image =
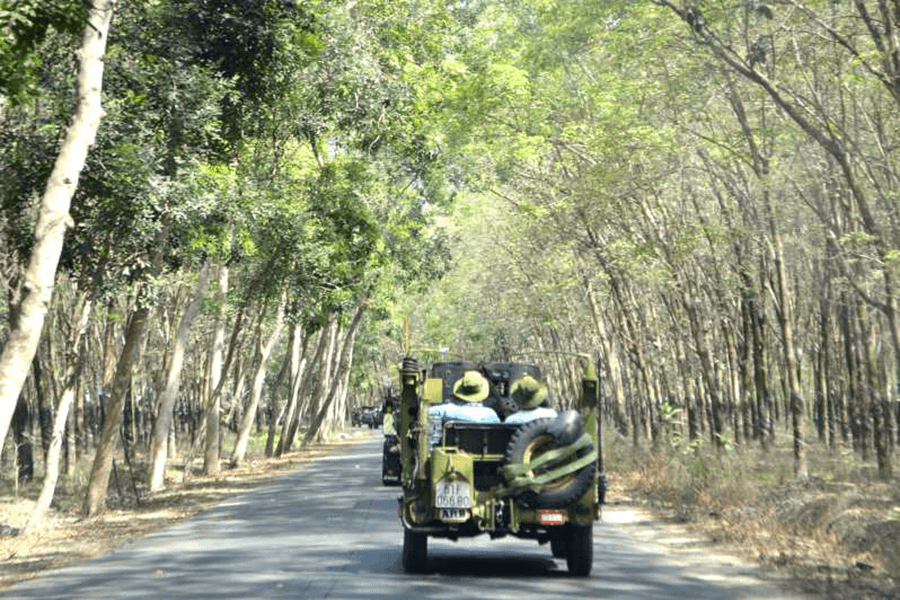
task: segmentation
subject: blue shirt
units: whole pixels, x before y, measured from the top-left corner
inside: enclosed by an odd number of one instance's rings
[[[449,420],[454,419],[478,423],[499,423],[500,419],[495,411],[478,402],[464,402],[455,400],[436,405],[432,405],[429,409],[430,437],[432,445],[440,443],[443,429],[443,423]]]

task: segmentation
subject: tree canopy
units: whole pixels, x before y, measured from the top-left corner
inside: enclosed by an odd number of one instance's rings
[[[591,353],[602,369],[608,415],[640,445],[657,440],[665,402],[684,406],[693,437],[708,414],[712,444],[722,447],[727,436],[764,445],[774,440],[774,421],[791,421],[798,477],[805,476],[806,415],[824,442],[852,438],[862,453],[874,448],[880,472],[890,473],[890,449],[898,434],[900,205],[898,17],[885,3],[782,0],[746,3],[517,0],[477,1],[159,0],[118,5],[106,55],[102,122],[74,196],[57,278],[60,289],[78,289],[103,307],[90,318],[120,330],[141,307],[166,317],[146,334],[153,361],[138,378],[147,396],[166,367],[178,320],[195,283],[204,303],[186,350],[198,366],[195,391],[220,378],[198,374],[207,362],[232,371],[228,392],[196,391],[197,410],[208,410],[217,394],[230,395],[221,418],[238,421],[253,369],[261,368],[270,408],[289,447],[291,420],[312,428],[335,425],[352,404],[370,403],[401,355],[419,346],[481,360],[544,356],[553,385],[573,388],[572,353]],[[0,241],[11,315],[33,245],[37,203],[73,114],[77,35],[86,24],[83,2],[0,2]],[[107,347],[85,351],[95,370],[90,396],[111,386],[113,357],[126,354],[113,334]],[[199,285],[211,264],[229,280],[218,291]],[[60,294],[54,309],[73,320],[74,295]],[[225,323],[231,328],[231,357],[220,363]],[[267,357],[283,366],[265,374]]]

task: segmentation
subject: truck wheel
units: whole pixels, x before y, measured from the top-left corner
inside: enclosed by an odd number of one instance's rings
[[[425,572],[427,565],[427,534],[426,534],[405,529],[402,556],[402,564],[405,571],[409,573],[420,573]]]
[[[520,502],[527,506],[550,508],[561,508],[570,506],[578,500],[593,484],[596,463],[592,462],[575,472],[563,476],[556,480],[543,485],[539,493],[525,492],[519,497]],[[507,449],[506,458],[508,463],[526,463],[530,462],[545,452],[561,447],[550,431],[555,431],[555,418],[544,418],[525,423],[514,434]],[[567,460],[572,462],[594,451],[592,445],[587,445]],[[531,478],[559,467],[561,463],[555,463],[545,469],[527,472]]]
[[[581,577],[588,576],[591,571],[593,560],[593,546],[592,525],[572,525],[567,540],[566,557],[568,570],[571,575]]]
[[[553,537],[550,541],[552,556],[555,558],[566,558],[567,554],[567,540],[561,537]]]

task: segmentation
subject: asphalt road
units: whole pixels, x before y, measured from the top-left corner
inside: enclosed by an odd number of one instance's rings
[[[549,546],[512,538],[491,541],[487,536],[460,541],[429,540],[430,575],[406,575],[400,564],[402,532],[396,513],[398,489],[380,486],[381,438],[367,440],[227,502],[198,517],[146,537],[109,554],[2,590],[0,598],[43,599],[186,599],[444,599],[451,600],[505,598],[544,600],[553,598],[664,599],[747,599],[798,598],[759,578],[753,565],[730,564],[699,549],[671,554],[658,545],[633,537],[624,525],[601,521],[594,526],[594,566],[590,578],[570,578],[564,561],[552,559]]]

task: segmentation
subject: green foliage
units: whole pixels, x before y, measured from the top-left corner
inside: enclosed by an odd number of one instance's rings
[[[56,32],[73,36],[81,33],[87,22],[87,9],[83,0],[0,0],[0,96],[7,96],[15,102],[25,101],[26,97],[33,97],[38,93],[40,60],[35,52]]]
[[[76,191],[71,211],[76,226],[68,234],[60,266],[85,282],[108,291],[151,275],[152,254],[159,250],[169,268],[176,268],[195,253],[209,250],[212,237],[221,236],[225,220],[221,196],[197,183],[205,177],[192,175],[210,158],[214,158],[222,145],[219,116],[222,101],[232,90],[228,82],[192,62],[183,32],[172,26],[179,23],[168,19],[167,3],[122,6],[110,34],[105,71],[105,116]],[[8,239],[12,240],[20,256],[28,256],[34,217],[31,206],[43,190],[72,108],[73,78],[64,58],[69,51],[54,37],[41,46],[36,76],[47,85],[45,97],[33,105],[15,105],[3,114],[5,143],[0,153],[3,172],[16,174],[0,183]]]

